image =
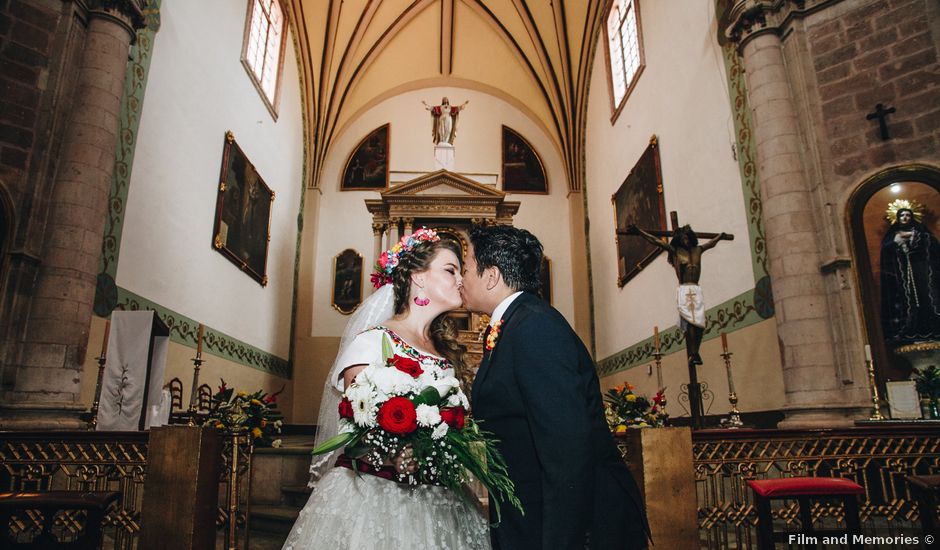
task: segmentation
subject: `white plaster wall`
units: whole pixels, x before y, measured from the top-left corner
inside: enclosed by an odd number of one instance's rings
[[[525,114],[501,99],[475,90],[437,87],[407,92],[384,100],[364,112],[339,135],[325,162],[321,186],[323,192],[317,220],[304,221],[318,224],[315,266],[316,273],[312,327],[312,336],[340,336],[348,318],[331,308],[332,261],[335,255],[347,248],[353,248],[365,257],[364,288],[369,289],[368,276],[371,270],[374,241],[370,216],[363,200],[381,198],[377,191],[338,191],[341,173],[351,152],[368,133],[386,123],[390,123],[390,171],[432,172],[436,170],[431,139],[431,117],[420,101],[435,105],[446,95],[453,106],[470,101],[460,115],[456,145],[455,172],[499,174],[501,161],[501,125],[509,126],[525,137],[541,156],[549,182],[550,195],[510,194],[506,200],[522,202],[513,224],[533,232],[543,243],[546,255],[552,260],[553,305],[572,322],[573,306],[568,211],[566,198],[567,186],[561,159],[545,133]]]
[[[157,34],[143,108],[127,204],[116,284],[159,304],[204,323],[219,331],[283,358],[288,357],[291,320],[291,302],[297,230],[296,224],[302,187],[303,142],[299,77],[291,36],[287,34],[278,121],[272,119],[240,61],[247,5],[247,0],[164,0],[161,9],[161,28]],[[271,236],[267,265],[269,284],[263,287],[211,247],[224,134],[229,129],[276,196],[272,206]]]
[[[738,164],[733,157],[731,146],[735,138],[723,59],[715,38],[714,3],[709,0],[686,0],[682,2],[639,1],[646,66],[617,120],[612,126],[606,55],[606,35],[602,34],[591,76],[586,143],[586,167],[598,359],[607,357],[652,335],[653,326],[667,327],[676,324],[675,296],[676,278],[663,253],[623,288],[618,290],[614,211],[610,200],[655,134],[659,141],[666,213],[677,210],[680,222],[700,231],[734,233],[734,242],[723,241],[704,256],[701,282],[708,306],[714,306],[754,287],[754,280],[748,241],[745,204]]]

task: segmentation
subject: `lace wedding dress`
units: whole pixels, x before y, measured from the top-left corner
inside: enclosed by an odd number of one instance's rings
[[[358,473],[346,467],[331,467],[335,457],[328,457],[330,464],[314,463],[312,470],[315,475],[325,466],[325,471],[314,484],[313,492],[298,517],[283,548],[287,550],[397,550],[401,548],[423,548],[439,550],[473,550],[490,548],[487,522],[474,505],[444,487],[429,485],[410,486],[367,473]],[[443,358],[425,354],[407,344],[387,328],[378,327],[356,335],[348,345],[342,346],[330,375],[334,384],[325,389],[324,400],[330,399],[321,409],[321,415],[326,407],[332,406],[332,424],[338,420],[338,412],[332,401],[338,402],[338,374],[349,365],[369,363],[381,359],[381,343],[383,334],[389,334],[396,354],[411,357],[422,363],[430,362],[444,368],[452,368]]]

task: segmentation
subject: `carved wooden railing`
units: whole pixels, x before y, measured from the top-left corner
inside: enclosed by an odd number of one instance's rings
[[[140,528],[149,434],[145,432],[0,432],[0,488],[4,491],[42,491],[55,490],[118,491],[122,496],[120,503],[109,511],[104,520],[106,543],[105,548],[130,549],[135,547]],[[12,528],[16,536],[30,536],[41,531],[41,518],[31,512],[15,518]],[[74,535],[82,530],[84,519],[84,513],[66,511],[57,515],[56,530]]]
[[[940,474],[940,425],[891,424],[841,429],[813,430],[705,430],[693,432],[693,456],[696,478],[699,530],[703,548],[716,549],[757,549],[756,529],[757,515],[746,480],[804,476],[824,476],[848,478],[866,487],[859,510],[864,534],[874,536],[911,535],[920,533],[918,505],[904,479],[906,475]],[[813,519],[828,525],[843,521],[844,512],[838,503],[814,504]],[[786,523],[791,530],[798,531],[799,522],[796,503],[785,502],[773,510],[774,517]]]
[[[119,491],[122,496],[120,503],[107,514],[104,521],[105,548],[128,550],[136,548],[141,524],[141,511],[147,468],[149,432],[0,432],[0,491],[43,491],[54,490]],[[247,541],[247,509],[251,448],[245,437],[239,438],[237,466],[233,471],[231,464],[233,437],[224,438],[221,460],[222,470],[216,527],[226,547],[245,548]],[[15,518],[12,534],[29,539],[40,530],[42,518],[31,512]],[[74,535],[83,529],[84,514],[64,512],[57,516],[56,531]],[[230,529],[230,517],[236,518],[236,529]],[[235,495],[234,501],[229,500],[231,495]]]

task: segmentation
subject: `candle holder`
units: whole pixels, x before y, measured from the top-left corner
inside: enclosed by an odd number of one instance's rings
[[[98,362],[98,369],[95,393],[94,400],[91,409],[88,429],[92,431],[96,430],[98,419],[98,414],[103,381],[103,377],[106,360],[106,354],[102,353],[97,360]]]
[[[734,386],[731,365],[731,357],[733,353],[726,350],[721,354],[725,364],[729,390],[728,399],[731,406],[728,418],[722,419],[720,423],[724,427],[732,429],[742,428],[744,424],[740,417],[740,412],[737,408],[738,398]]]
[[[662,374],[662,366],[661,361],[663,354],[657,350],[653,355],[656,367],[657,383],[658,392],[663,392],[660,407],[665,412],[667,402],[664,389]]]
[[[197,351],[197,355],[192,359],[194,366],[192,386],[191,395],[188,413],[188,426],[197,426],[195,420],[197,415],[199,375],[200,366],[205,362],[201,357],[201,353]]]
[[[871,392],[873,407],[873,411],[869,419],[875,421],[885,420],[885,418],[880,411],[880,399],[877,386],[872,359],[866,359],[866,365]]]

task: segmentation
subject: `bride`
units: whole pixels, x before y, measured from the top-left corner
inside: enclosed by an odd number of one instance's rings
[[[433,485],[405,485],[389,479],[391,473],[413,471],[414,463],[402,456],[392,457],[380,468],[354,472],[348,459],[334,452],[315,459],[310,471],[315,479],[314,490],[291,530],[282,550],[389,550],[401,548],[470,549],[490,549],[488,526],[481,513],[464,499],[444,487]],[[422,228],[403,240],[380,257],[378,280],[385,284],[364,302],[347,324],[337,357],[325,383],[318,422],[317,444],[337,434],[341,393],[367,365],[382,359],[382,340],[386,334],[393,344],[395,353],[447,369],[462,368],[464,349],[456,342],[456,333],[445,319],[446,313],[461,306],[460,287],[462,283],[459,250],[455,244],[439,238],[434,231]]]

